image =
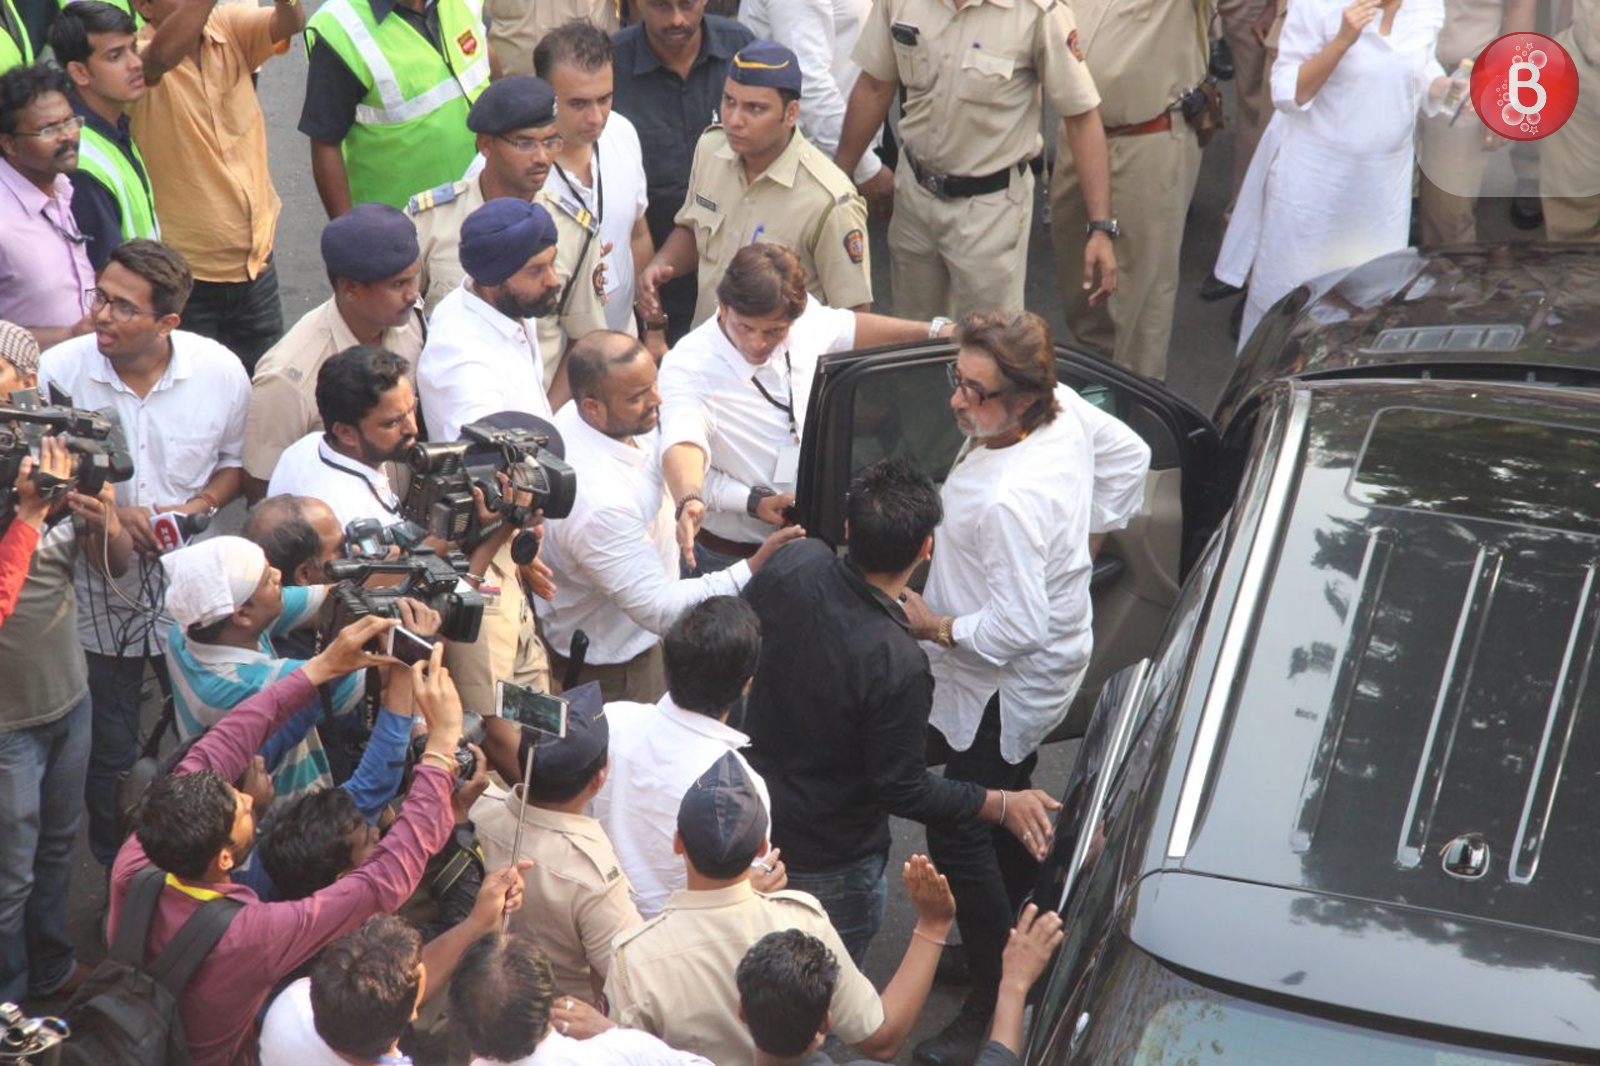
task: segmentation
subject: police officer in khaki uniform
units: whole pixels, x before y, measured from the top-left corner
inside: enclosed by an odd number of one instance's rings
[[[533,50],[548,32],[572,20],[586,20],[611,36],[620,28],[620,0],[487,0],[484,11],[490,16],[488,34],[494,53],[506,75],[534,74]]]
[[[1022,310],[1035,185],[1028,162],[1041,152],[1041,92],[1067,121],[1067,137],[1094,233],[1088,241],[1081,275],[1097,304],[1117,286],[1106,145],[1095,86],[1077,50],[1077,32],[1071,8],[1054,0],[879,0],[866,19],[852,55],[863,71],[851,93],[836,162],[850,174],[885,117],[898,88],[905,88],[904,112],[898,127],[906,158],[894,176],[886,168],[861,188],[870,200],[880,201],[892,181],[893,213],[889,235],[896,315],[909,318],[955,317],[971,311]]]
[[[1468,111],[1452,123],[1448,114],[1425,116],[1419,120],[1418,160],[1419,164],[1418,208],[1422,247],[1475,242],[1477,238],[1475,205],[1495,149],[1508,147],[1511,142],[1492,133]],[[1454,73],[1462,59],[1475,59],[1491,41],[1504,34],[1535,29],[1536,0],[1445,0],[1445,21],[1438,39],[1436,54],[1445,73]]]
[[[661,284],[698,268],[699,290],[693,323],[698,326],[717,310],[716,288],[729,261],[739,248],[757,241],[779,242],[796,251],[805,269],[807,290],[827,306],[870,311],[872,295],[866,236],[866,209],[848,176],[797,130],[802,74],[793,51],[770,41],[755,41],[741,49],[731,60],[721,105],[722,125],[709,128],[697,143],[687,196],[675,219],[676,227],[638,279],[647,319],[661,316],[657,291]]]
[[[307,434],[323,427],[314,395],[319,370],[332,355],[358,345],[382,347],[400,356],[414,370],[425,337],[418,307],[419,247],[415,228],[403,213],[387,205],[363,204],[325,225],[320,250],[334,290],[331,298],[308,313],[260,359],[255,368],[243,447],[246,491],[252,500],[261,497],[283,450]]]
[[[609,731],[599,684],[592,683],[567,690],[568,718],[566,737],[546,736],[522,725],[519,762],[533,750],[533,779],[527,796],[520,796],[520,782],[511,793],[485,794],[470,812],[489,868],[494,868],[529,859],[533,867],[523,873],[526,905],[512,919],[512,929],[541,944],[549,957],[555,977],[555,994],[599,1003],[598,992],[609,970],[613,938],[642,921],[630,897],[630,885],[600,823],[582,812],[606,779]],[[524,824],[520,850],[513,856],[519,816]]]
[[[1115,361],[1149,377],[1165,379],[1185,220],[1200,168],[1201,150],[1196,133],[1184,119],[1179,101],[1205,78],[1208,49],[1206,0],[1157,0],[1135,7],[1113,0],[1073,0],[1078,26],[1076,43],[1101,95],[1100,111],[1110,156],[1111,198],[1129,224],[1118,233],[1118,284],[1114,297],[1092,305],[1078,281],[1090,221],[1072,158],[1066,121],[1061,124],[1051,185],[1051,234],[1067,324],[1078,339],[1111,353]]]
[[[1555,40],[1573,57],[1579,81],[1579,93],[1576,108],[1558,136],[1539,141],[1542,188],[1552,193],[1577,191],[1580,195],[1546,196],[1542,199],[1547,238],[1551,241],[1600,242],[1600,194],[1588,194],[1600,185],[1600,93],[1600,4],[1593,0],[1578,0],[1573,4],[1571,25],[1556,35]]]
[[[884,1006],[870,981],[856,969],[820,903],[807,893],[783,891],[759,895],[750,884],[751,864],[767,854],[768,819],[763,803],[737,757],[729,751],[698,778],[680,803],[675,848],[686,858],[690,888],[673,893],[660,915],[617,938],[605,987],[611,1018],[619,1024],[648,1031],[675,1047],[698,1054],[721,1066],[749,1066],[755,1057],[752,1038],[740,1019],[735,970],[746,951],[766,933],[794,927],[819,938],[830,948],[841,969],[831,1005],[831,1031],[846,1043],[871,1046],[871,1040],[885,1024]]]
[[[547,83],[529,74],[502,78],[483,92],[468,114],[467,125],[475,134],[483,165],[480,173],[412,196],[405,211],[415,220],[423,261],[420,281],[427,314],[466,277],[459,260],[460,229],[466,218],[488,200],[507,196],[543,204],[556,223],[558,241],[555,269],[564,286],[559,313],[539,320],[539,337],[546,373],[546,389],[552,384],[566,342],[606,326],[604,315],[605,278],[596,219],[573,197],[544,192],[543,185],[562,140],[555,126],[555,96]]]

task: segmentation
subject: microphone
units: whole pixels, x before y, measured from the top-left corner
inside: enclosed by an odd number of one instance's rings
[[[177,512],[164,512],[151,515],[151,527],[154,538],[163,554],[185,546],[191,539],[209,529],[211,517],[208,513],[189,514]]]

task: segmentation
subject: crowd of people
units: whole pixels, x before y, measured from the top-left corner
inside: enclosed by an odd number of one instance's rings
[[[9,422],[0,553],[0,999],[86,1021],[82,1039],[118,1040],[92,997],[129,995],[128,972],[159,973],[178,1005],[165,1036],[197,1063],[815,1063],[899,1055],[939,974],[969,987],[960,1009],[914,1051],[919,1063],[1019,1062],[1026,997],[1062,936],[1061,917],[1026,904],[1059,805],[1031,783],[1042,744],[1065,717],[1091,660],[1093,556],[1143,508],[1151,451],[1131,428],[1058,382],[1051,330],[1023,305],[1037,173],[1048,156],[1049,220],[1062,304],[1072,334],[1142,375],[1165,378],[1184,228],[1204,146],[1221,120],[1217,77],[1236,79],[1234,204],[1207,298],[1237,298],[1241,343],[1271,304],[1305,280],[1408,244],[1418,122],[1425,151],[1464,151],[1445,110],[1457,64],[1501,32],[1534,25],[1534,0],[1156,0],[748,0],[722,15],[692,0],[330,0],[76,0],[42,13],[0,0],[0,417]],[[831,353],[934,338],[953,344],[947,411],[966,443],[948,470],[888,457],[852,473],[841,545],[811,537],[794,521],[802,437],[817,368]],[[327,300],[285,329],[273,246],[280,212],[254,76],[299,40],[307,52],[301,131],[322,208]],[[894,892],[917,916],[897,970],[881,991],[861,971]],[[1424,239],[1471,239],[1474,203],[1421,181]],[[116,426],[102,450],[22,425],[56,406],[102,413]],[[79,959],[68,904],[100,893],[109,964]],[[1547,201],[1551,237],[1600,235],[1600,197]],[[451,496],[412,491],[468,454],[502,458]],[[925,824],[928,850],[890,871],[891,816]],[[873,292],[868,220],[887,218],[892,302]],[[1591,3],[1578,0],[1562,33],[1577,55],[1600,55]],[[517,700],[559,693],[560,727],[530,724]],[[71,876],[81,826],[104,880]]]

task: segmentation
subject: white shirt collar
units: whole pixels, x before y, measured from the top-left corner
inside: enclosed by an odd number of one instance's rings
[[[169,334],[170,354],[168,365],[162,377],[151,390],[151,394],[170,388],[175,382],[189,377],[192,372],[192,362],[180,341],[177,330]],[[123,381],[108,357],[99,349],[97,340],[91,337],[94,353],[88,361],[87,373],[90,379],[110,386],[113,390],[133,394],[133,390]]]
[[[527,344],[528,329],[537,327],[531,320],[517,320],[505,315],[470,289],[471,279],[463,279],[461,284],[463,309],[483,320],[496,332],[510,340],[520,337]]]
[[[329,465],[365,479],[386,503],[392,503],[394,498],[387,476],[381,469],[372,467],[360,461],[340,453],[330,446],[325,437],[318,437],[318,453],[321,460]]]
[[[729,365],[740,380],[753,379],[762,368],[772,368],[781,379],[783,374],[781,361],[788,351],[789,342],[787,338],[771,353],[766,361],[760,364],[753,364],[738,350],[723,330],[719,318],[715,315],[705,323],[711,335],[712,349]]]
[[[659,427],[631,439],[633,444],[612,437],[593,426],[580,414],[574,400],[572,417],[561,426],[564,435],[579,437],[579,447],[597,449],[601,454],[634,467],[643,467],[655,454],[654,442],[659,434]]]
[[[735,748],[743,748],[751,742],[747,735],[723,722],[700,713],[678,708],[669,693],[663,695],[656,705],[658,711],[669,721],[698,734]]]

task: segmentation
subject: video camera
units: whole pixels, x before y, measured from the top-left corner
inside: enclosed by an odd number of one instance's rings
[[[422,547],[426,532],[414,522],[402,521],[385,526],[379,519],[368,517],[351,520],[345,527],[345,553],[348,558],[381,560],[388,558],[390,546],[399,547],[403,553]]]
[[[52,499],[73,488],[86,495],[97,495],[106,483],[124,482],[133,476],[133,467],[120,424],[114,415],[72,407],[72,397],[52,388],[53,405],[41,405],[37,389],[14,390],[9,404],[0,405],[0,513],[9,513],[15,505],[15,482],[25,458],[40,456],[42,438],[53,433],[72,455],[79,457],[75,481],[65,481],[36,470],[32,476],[42,495]]]
[[[430,535],[455,544],[480,535],[472,489],[476,486],[482,493],[488,509],[516,528],[525,525],[534,510],[542,510],[547,518],[562,518],[570,514],[576,496],[577,480],[575,470],[549,448],[550,435],[532,429],[498,427],[485,420],[462,426],[463,439],[453,442],[418,442],[406,456],[412,475],[401,509],[401,516],[424,527]],[[495,473],[506,473],[514,489],[533,493],[532,506],[519,506],[500,492]],[[534,539],[526,558],[517,558],[518,563],[530,562],[538,544]]]
[[[466,572],[466,560],[457,556],[447,559],[424,547],[417,547],[401,558],[390,560],[365,559],[329,561],[325,573],[335,584],[329,590],[322,610],[320,632],[324,647],[346,626],[371,614],[385,618],[400,618],[398,600],[404,596],[424,604],[441,615],[440,635],[451,641],[471,642],[477,639],[484,610],[484,601],[479,592],[462,582],[460,575]],[[372,588],[362,587],[372,576],[385,574],[405,576],[401,582]]]

